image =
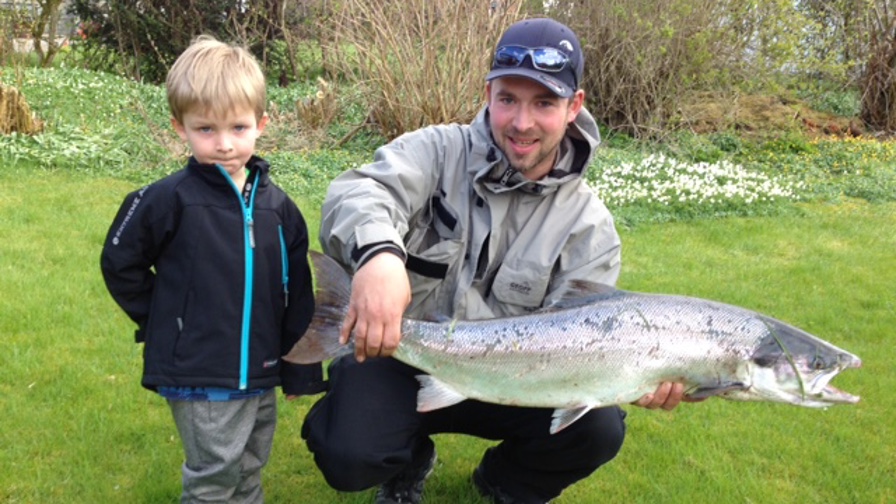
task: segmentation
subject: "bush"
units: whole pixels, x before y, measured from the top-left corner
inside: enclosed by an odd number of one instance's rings
[[[171,64],[195,36],[205,33],[221,37],[234,13],[236,4],[227,0],[162,0],[151,2],[144,2],[140,0],[121,0],[113,2],[98,0],[74,0],[68,9],[90,26],[90,38],[93,42],[116,51],[122,59],[128,75],[135,79],[155,83],[163,82]]]
[[[238,43],[249,48],[259,60],[273,82],[287,84],[296,80],[306,69],[298,54],[299,50],[297,36],[303,23],[319,12],[309,10],[303,14],[298,7],[286,0],[266,0],[259,5],[229,0],[156,0],[149,2],[141,0],[119,0],[115,2],[100,0],[74,0],[68,9],[82,20],[82,33],[91,49],[84,54],[102,57],[100,64],[105,64],[106,53],[96,50],[97,45],[117,53],[124,73],[135,79],[153,83],[163,82],[170,66],[176,58],[189,44],[192,39],[201,34],[210,34],[223,41]],[[303,7],[314,2],[305,2]]]
[[[615,129],[637,137],[658,137],[666,132],[671,118],[700,91],[727,92],[772,88],[776,77],[784,66],[797,71],[824,65],[817,59],[801,53],[801,36],[819,29],[818,25],[805,17],[788,0],[761,0],[754,2],[720,2],[716,0],[610,0],[598,2],[580,2],[576,0],[558,0],[552,3],[550,14],[573,28],[582,40],[586,61],[584,87],[590,108],[600,121]]]
[[[479,0],[391,0],[379,2],[360,0],[345,0],[334,14],[332,20],[332,38],[324,49],[340,56],[330,59],[337,71],[360,86],[369,115],[367,120],[376,126],[387,139],[428,124],[470,121],[481,108],[484,80],[497,38],[509,24],[517,19],[521,5],[521,1],[490,2]]]

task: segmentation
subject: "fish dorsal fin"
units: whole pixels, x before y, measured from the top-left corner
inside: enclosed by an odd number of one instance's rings
[[[570,280],[560,300],[548,307],[546,311],[584,306],[608,299],[622,294],[623,292],[610,285],[584,280]]]
[[[427,412],[451,406],[468,398],[456,391],[447,384],[430,375],[417,375],[416,378],[420,382],[421,386],[418,392],[417,407],[417,412]]]
[[[553,419],[550,428],[550,434],[554,434],[567,427],[579,419],[592,409],[592,407],[588,405],[582,405],[576,407],[564,409],[556,409],[552,415]]]

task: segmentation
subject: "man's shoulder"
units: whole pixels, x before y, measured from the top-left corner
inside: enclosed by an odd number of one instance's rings
[[[445,142],[455,142],[462,145],[467,143],[472,131],[472,126],[468,124],[450,123],[427,125],[421,128],[404,134],[396,139],[397,143],[400,144],[416,140],[422,140],[430,142],[437,142],[444,147],[451,146]]]

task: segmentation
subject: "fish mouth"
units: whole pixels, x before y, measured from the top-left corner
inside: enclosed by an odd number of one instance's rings
[[[820,392],[820,400],[827,404],[854,404],[860,402],[860,396],[853,395],[831,386],[827,386]]]
[[[862,364],[858,358],[853,358],[843,366],[839,366],[826,373],[820,375],[811,381],[810,390],[815,391],[806,395],[801,402],[807,405],[814,403],[821,407],[831,404],[854,404],[859,402],[860,397],[849,393],[832,386],[829,382],[842,371],[849,368],[860,368]]]

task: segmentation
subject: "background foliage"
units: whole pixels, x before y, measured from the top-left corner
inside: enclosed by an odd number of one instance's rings
[[[330,19],[332,39],[326,43],[329,54],[342,54],[333,64],[336,70],[361,88],[361,95],[369,114],[367,121],[374,125],[384,137],[391,139],[403,133],[431,123],[469,122],[482,105],[483,83],[490,64],[490,55],[500,33],[520,15],[521,1],[488,2],[479,0],[411,0],[376,2],[361,0],[343,0]]]
[[[151,2],[136,0],[73,0],[69,8],[71,13],[81,19],[82,42],[93,55],[86,63],[94,68],[119,71],[136,79],[156,83],[163,82],[168,68],[193,38],[200,34],[211,34],[222,40],[237,42],[250,48],[263,64],[270,78],[275,82],[289,83],[305,76],[307,70],[302,61],[305,56],[300,40],[317,34],[310,27],[325,14],[320,11],[323,1],[298,2],[286,0],[158,0]]]
[[[385,0],[373,3],[354,0],[204,0],[143,2],[136,0],[73,0],[69,11],[82,20],[77,36],[71,39],[83,67],[115,71],[148,82],[160,82],[174,57],[200,32],[248,45],[264,64],[270,81],[282,85],[324,77],[334,90],[357,87],[366,112],[362,127],[373,126],[387,139],[427,122],[468,122],[481,102],[481,82],[492,46],[505,25],[521,17],[548,15],[569,23],[581,37],[588,62],[585,87],[591,109],[608,128],[640,138],[660,138],[688,124],[687,107],[703,102],[709,94],[722,105],[749,94],[780,95],[790,100],[796,88],[833,85],[858,95],[861,111],[856,118],[873,131],[896,131],[896,11],[893,0],[757,0],[734,2],[719,0],[603,1],[599,2],[512,0],[486,2],[470,0]],[[23,16],[19,10],[4,10],[0,22],[7,43],[21,26],[38,39],[53,16]],[[58,0],[35,2],[48,10],[58,9]]]

